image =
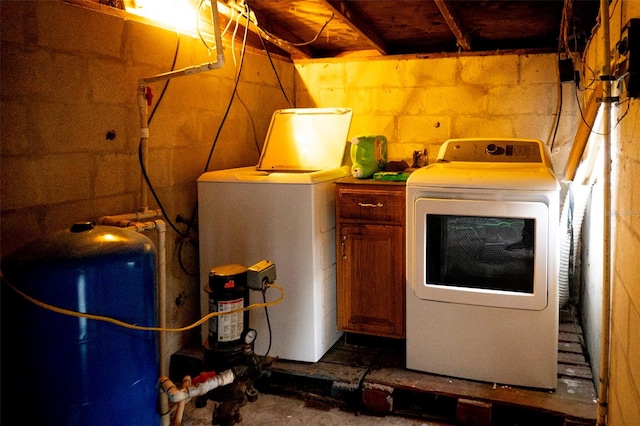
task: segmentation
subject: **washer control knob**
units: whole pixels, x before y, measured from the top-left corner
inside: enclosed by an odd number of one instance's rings
[[[488,144],[486,148],[486,152],[491,155],[495,155],[499,153],[499,149],[497,145],[492,143],[490,144]]]

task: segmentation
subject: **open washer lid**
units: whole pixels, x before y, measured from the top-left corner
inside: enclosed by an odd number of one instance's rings
[[[277,171],[306,172],[332,169],[341,167],[345,156],[352,115],[352,110],[348,108],[295,108],[278,110],[273,114],[257,169],[261,171]]]

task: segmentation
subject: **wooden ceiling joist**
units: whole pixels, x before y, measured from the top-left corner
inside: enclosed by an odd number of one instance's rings
[[[234,8],[234,12],[227,11],[227,16],[234,17],[236,12],[244,13],[248,7],[256,16],[247,44],[257,49],[263,49],[261,41],[255,34],[260,34],[270,52],[286,56],[291,60],[348,57],[375,57],[397,55],[467,54],[485,52],[496,54],[511,51],[537,53],[557,51],[560,25],[559,19],[566,1],[573,5],[571,18],[565,8],[565,22],[571,22],[573,39],[572,46],[578,54],[585,47],[600,5],[594,1],[559,0],[478,1],[432,0],[218,0],[228,7]]]
[[[370,29],[370,26],[360,19],[358,15],[352,11],[348,1],[333,1],[325,0],[326,7],[329,9],[357,34],[361,38],[368,41],[374,50],[378,52],[382,55],[387,55],[387,50],[385,44],[382,38],[378,36],[375,32]]]
[[[471,51],[471,43],[469,35],[462,25],[455,11],[451,6],[451,0],[434,0],[443,17],[456,39],[459,47],[466,51]]]

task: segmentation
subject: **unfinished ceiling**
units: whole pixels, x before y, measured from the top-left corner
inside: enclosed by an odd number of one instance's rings
[[[351,56],[362,57],[376,57],[394,55],[408,55],[427,56],[439,54],[480,53],[498,54],[505,51],[542,52],[566,51],[581,52],[597,22],[599,5],[598,0],[536,0],[532,1],[426,0],[226,0],[226,4],[233,10],[251,10],[255,25],[248,26],[252,33],[248,44],[263,49],[262,42],[256,34],[260,34],[270,52],[294,59],[331,58]]]

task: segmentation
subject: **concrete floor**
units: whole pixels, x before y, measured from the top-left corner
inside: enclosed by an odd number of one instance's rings
[[[248,403],[241,410],[242,420],[241,424],[256,426],[267,425],[271,426],[278,425],[301,425],[328,426],[332,425],[367,426],[374,425],[389,426],[393,425],[422,426],[446,426],[450,424],[432,422],[428,422],[397,416],[379,417],[346,411],[329,404],[325,404],[318,402],[309,402],[297,398],[270,394],[260,394],[257,401]],[[207,407],[197,408],[192,400],[186,405],[182,423],[182,426],[211,426],[212,413],[215,404],[209,400]]]

